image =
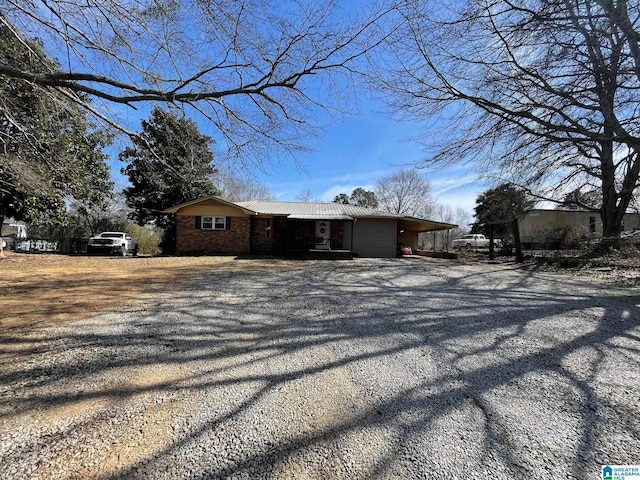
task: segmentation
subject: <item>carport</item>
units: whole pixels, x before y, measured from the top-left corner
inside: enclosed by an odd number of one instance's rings
[[[437,222],[429,220],[412,217],[403,217],[398,219],[397,226],[397,232],[398,246],[402,245],[410,247],[414,251],[418,250],[418,234],[428,232],[447,231],[447,245],[449,240],[448,236],[450,230],[456,228],[458,225],[441,222]]]

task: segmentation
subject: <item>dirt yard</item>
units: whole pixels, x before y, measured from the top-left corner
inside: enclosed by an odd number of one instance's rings
[[[186,288],[200,277],[226,263],[234,261],[234,257],[98,257],[51,255],[33,255],[5,252],[5,257],[0,259],[0,325],[5,332],[14,330],[23,332],[85,317],[89,314],[120,308],[124,305],[151,299],[159,292]],[[640,255],[607,258],[601,268],[562,270],[528,258],[523,268],[561,274],[568,274],[619,286],[627,287],[640,285]],[[487,260],[486,253],[462,252],[460,260],[467,264],[481,264]]]
[[[104,311],[121,308],[130,303],[144,301],[161,291],[184,288],[198,276],[234,259],[234,257],[98,257],[55,255],[34,255],[5,252],[5,258],[0,258],[0,326],[4,332],[15,331],[26,333],[33,329],[41,328],[81,318]]]
[[[500,480],[562,478],[580,480],[599,477],[602,464],[637,464],[640,438],[637,420],[640,415],[640,297],[631,268],[562,272],[542,270],[536,264],[490,263],[480,259],[440,260],[423,258],[373,259],[334,262],[220,258],[124,258],[10,254],[0,264],[0,478],[21,479],[303,479],[494,478]]]

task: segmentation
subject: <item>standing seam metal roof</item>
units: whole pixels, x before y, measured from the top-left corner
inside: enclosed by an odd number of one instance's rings
[[[210,200],[214,200],[225,205],[238,207],[248,214],[259,214],[279,216],[284,216],[292,219],[325,220],[351,220],[359,218],[397,219],[403,222],[428,224],[430,229],[421,231],[427,231],[454,228],[456,225],[424,219],[401,215],[368,208],[345,204],[331,203],[288,202],[254,201],[232,202],[216,197],[205,197],[164,210],[167,213],[176,213],[182,208]]]
[[[247,202],[236,202],[237,205],[260,214],[302,216],[306,217],[327,215],[330,216],[348,216],[357,218],[368,217],[378,218],[382,217],[387,218],[402,218],[401,215],[393,214],[368,208],[345,204],[331,203],[289,202],[245,201]]]

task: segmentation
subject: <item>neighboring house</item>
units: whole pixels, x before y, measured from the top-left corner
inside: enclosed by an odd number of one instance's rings
[[[339,251],[349,252],[362,257],[396,257],[400,244],[416,249],[418,245],[418,232],[453,229],[456,225],[385,213],[367,208],[335,203],[311,203],[250,201],[233,203],[217,197],[207,197],[176,206],[164,211],[177,215],[176,254],[181,255],[214,254],[258,254],[283,256],[300,254],[304,252]]]
[[[574,234],[588,238],[597,239],[602,238],[603,226],[599,211],[577,210],[556,210],[534,209],[525,214],[518,222],[521,243],[530,244],[544,243],[546,238],[561,230],[573,230]],[[640,213],[626,213],[623,219],[623,230],[628,231],[640,230]]]

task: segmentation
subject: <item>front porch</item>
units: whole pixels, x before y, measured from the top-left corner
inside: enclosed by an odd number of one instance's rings
[[[330,258],[342,256],[351,257],[351,244],[352,220],[304,219],[292,219],[288,218],[286,224],[287,235],[285,251],[287,255],[296,256],[303,254],[307,257],[320,258]]]
[[[283,216],[265,217],[251,218],[251,253],[258,255],[273,255],[287,257],[317,259],[332,259],[351,258],[352,230],[352,219],[347,220],[339,219],[309,219],[293,218]]]

